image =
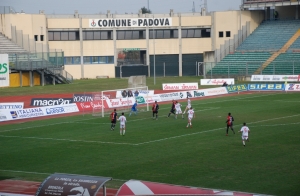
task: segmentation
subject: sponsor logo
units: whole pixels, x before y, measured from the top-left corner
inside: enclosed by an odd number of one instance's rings
[[[138,104],[142,104],[146,103],[145,99],[143,98],[145,97],[139,96],[135,98],[137,99],[136,100]]]
[[[7,65],[6,63],[2,63],[4,64],[0,64],[0,74],[4,74],[7,73],[8,70]]]
[[[92,94],[74,94],[73,98],[73,102],[75,103],[78,102],[89,102],[94,101],[93,96]],[[100,98],[101,100],[101,97]]]
[[[0,122],[2,120],[6,120],[7,119],[6,115],[5,115],[1,113],[0,114]]]
[[[283,90],[284,88],[284,84],[249,84],[248,87],[249,90]]]
[[[133,104],[133,101],[131,100],[124,100],[124,102],[121,98],[120,101],[121,105],[129,105]]]
[[[53,98],[55,99],[47,98],[40,98],[42,99],[33,98],[31,101],[31,106],[49,106],[60,105],[64,105],[72,103],[74,101],[70,98]]]
[[[115,100],[110,100],[112,106],[118,106],[119,105],[119,101]]]
[[[232,92],[243,91],[247,91],[247,86],[245,85],[234,85],[232,86],[228,86],[226,87],[228,92]]]
[[[17,112],[15,111],[10,111],[12,118],[14,119],[18,118]]]
[[[264,74],[263,79],[263,81],[270,81],[271,79],[271,77],[269,76],[265,76]]]
[[[29,118],[34,117],[43,116],[44,114],[41,108],[28,108],[30,109],[25,109],[21,110],[13,111],[10,112],[12,116],[12,118]]]
[[[272,79],[272,81],[280,81],[281,80],[279,76],[274,75]]]
[[[186,92],[188,98],[191,98],[192,96],[193,95],[189,92]]]
[[[289,86],[288,85],[288,90],[295,91],[299,91],[300,89],[300,84],[288,84]]]
[[[194,92],[194,97],[201,97],[205,96],[204,92],[199,91],[201,92],[195,91]]]
[[[97,25],[95,21],[93,20],[92,19],[91,26],[94,27]]]
[[[163,90],[179,90],[180,89],[179,86],[175,86],[174,84],[174,86],[164,85]]]
[[[66,112],[65,111],[63,107],[57,107],[53,108],[47,108],[46,111],[47,114],[58,114]]]
[[[258,76],[253,76],[253,81],[260,81],[260,77]]]
[[[0,77],[0,80],[6,80],[6,77]]]
[[[180,98],[183,98],[183,93],[180,92]]]

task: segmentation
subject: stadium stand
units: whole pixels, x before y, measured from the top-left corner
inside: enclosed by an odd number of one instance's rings
[[[22,53],[29,52],[27,51],[21,47],[14,43],[3,35],[4,34],[0,33],[0,51],[7,53]]]
[[[206,74],[220,75],[247,75],[263,73],[266,74],[293,74],[298,68],[293,68],[293,61],[300,61],[300,54],[295,53],[285,53],[289,48],[300,49],[300,38],[299,40],[300,32],[300,20],[285,20],[281,21],[265,21],[236,49],[235,53],[228,55],[219,62]]]

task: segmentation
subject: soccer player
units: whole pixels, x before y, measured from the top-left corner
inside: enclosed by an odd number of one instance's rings
[[[177,100],[175,105],[176,113],[175,117],[177,120],[177,115],[180,114],[182,115],[182,119],[184,119],[183,114],[181,108],[181,104],[179,103],[178,102]]]
[[[125,130],[126,126],[125,125],[127,121],[125,116],[124,115],[124,111],[120,117],[119,117],[118,121],[120,121],[120,135],[124,135],[123,136],[125,135]]]
[[[235,134],[233,127],[233,123],[234,119],[232,115],[231,117],[231,113],[228,113],[226,124],[227,124],[226,135],[227,137],[228,135],[228,133],[229,127],[233,132]]]
[[[243,126],[239,132],[243,133],[242,134],[242,141],[245,148],[245,141],[249,141],[248,134],[250,131],[250,130],[246,125],[246,123],[243,123]]]
[[[171,113],[175,115],[175,100],[172,100],[172,104],[171,109],[167,117],[169,118],[171,114]]]
[[[192,107],[191,106],[187,113],[188,115],[188,123],[186,127],[188,128],[190,126],[192,129],[192,119],[196,117],[195,114],[195,113]]]
[[[129,115],[130,117],[132,112],[136,115],[137,115],[137,99],[134,104],[132,106],[131,111]]]
[[[189,110],[191,107],[191,101],[187,95],[187,105],[183,114],[185,114],[187,110]]]
[[[152,107],[153,117],[153,121],[154,119],[158,120],[158,114],[159,106],[157,102],[156,100]],[[156,114],[156,118],[155,116]]]
[[[111,130],[114,130],[116,124],[117,114],[116,109],[114,109],[114,111],[110,114],[111,124]]]

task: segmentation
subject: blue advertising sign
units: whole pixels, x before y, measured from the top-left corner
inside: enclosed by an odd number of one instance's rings
[[[226,88],[228,92],[229,93],[233,93],[243,91],[247,91],[247,86],[246,84],[242,84],[240,85],[234,85],[226,86]]]
[[[248,84],[248,90],[251,90],[249,91],[253,90],[268,91],[283,91],[285,88],[285,84]]]

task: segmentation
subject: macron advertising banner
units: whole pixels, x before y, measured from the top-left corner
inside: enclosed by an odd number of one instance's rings
[[[285,84],[248,84],[248,90],[251,91],[283,91],[285,88]]]
[[[251,77],[251,81],[252,81],[256,82],[255,81],[272,82],[286,82],[284,81],[290,82],[294,82],[298,81],[299,83],[300,79],[300,75],[252,75]]]
[[[0,121],[18,120],[21,119],[30,118],[47,116],[52,115],[64,114],[68,113],[79,112],[77,105],[74,102],[73,104],[58,106],[49,106],[32,108],[22,109],[0,110]]]
[[[228,85],[232,85],[236,84],[234,82],[234,78],[219,78],[217,79],[201,79],[200,82],[201,85],[222,85],[226,82]]]
[[[9,74],[9,67],[8,54],[0,54],[0,87],[8,87],[10,85]]]
[[[167,84],[162,84],[162,89],[165,90],[197,90],[198,88],[198,83],[165,83]]]

